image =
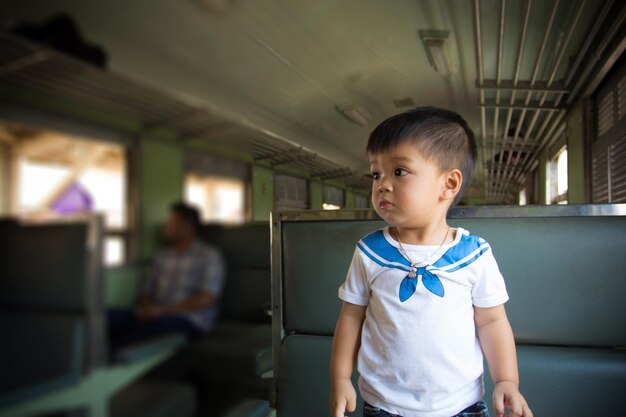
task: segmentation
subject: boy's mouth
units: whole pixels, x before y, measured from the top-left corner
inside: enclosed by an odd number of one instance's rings
[[[382,209],[389,209],[394,207],[394,204],[385,199],[379,201],[379,208]]]

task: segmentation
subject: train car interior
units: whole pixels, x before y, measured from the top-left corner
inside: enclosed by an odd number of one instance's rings
[[[507,288],[506,310],[519,370],[519,390],[532,411],[515,412],[509,402],[507,415],[529,417],[623,415],[626,381],[626,2],[613,0],[176,0],[25,0],[0,3],[0,417],[187,417],[450,416],[443,405],[451,396],[424,400],[416,387],[407,405],[371,392],[364,345],[374,336],[359,328],[351,380],[356,390],[355,410],[334,410],[338,322],[348,302],[342,296],[360,249],[372,267],[409,272],[399,289],[402,306],[418,302],[402,295],[408,279],[418,277],[410,290],[443,300],[445,286],[427,266],[419,270],[403,249],[397,224],[390,221],[376,195],[383,187],[366,147],[383,120],[433,107],[455,111],[465,120],[476,141],[472,181],[441,217],[448,226],[440,251],[453,227],[452,244],[474,234],[489,246],[439,270],[452,274],[491,249]],[[484,378],[473,379],[489,411],[479,416],[498,415],[491,393],[504,386],[492,367],[490,350],[484,347]],[[363,243],[377,229],[388,242],[400,242],[389,259]],[[378,300],[373,294],[362,307],[361,326],[373,326]],[[392,362],[393,342],[376,353]],[[471,335],[480,346],[487,337],[477,328]],[[417,357],[413,366],[422,370],[429,357]],[[476,321],[484,309],[472,303]]]

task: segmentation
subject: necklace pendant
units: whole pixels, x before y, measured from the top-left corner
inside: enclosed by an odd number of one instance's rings
[[[411,268],[411,270],[409,272],[408,277],[411,278],[416,278],[417,275],[416,270],[415,268]]]

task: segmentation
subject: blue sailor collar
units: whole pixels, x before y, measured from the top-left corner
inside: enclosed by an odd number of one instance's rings
[[[453,272],[467,266],[476,260],[489,249],[488,243],[483,239],[459,227],[454,241],[451,245],[444,246],[431,257],[426,265],[417,269],[417,276],[412,278],[407,275],[401,283],[399,290],[399,298],[401,302],[408,300],[416,291],[417,283],[420,278],[425,288],[432,293],[440,297],[444,297],[445,291],[442,282],[436,274],[438,271]],[[366,236],[357,243],[357,247],[369,258],[380,266],[410,272],[411,264],[400,252],[397,248],[388,241],[385,235],[386,229],[381,229]]]

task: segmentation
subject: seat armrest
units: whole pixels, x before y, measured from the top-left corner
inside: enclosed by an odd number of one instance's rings
[[[117,354],[115,359],[116,363],[127,364],[138,362],[146,358],[168,350],[175,350],[186,344],[186,338],[183,334],[177,333],[169,333],[167,334],[130,345],[120,350]]]

